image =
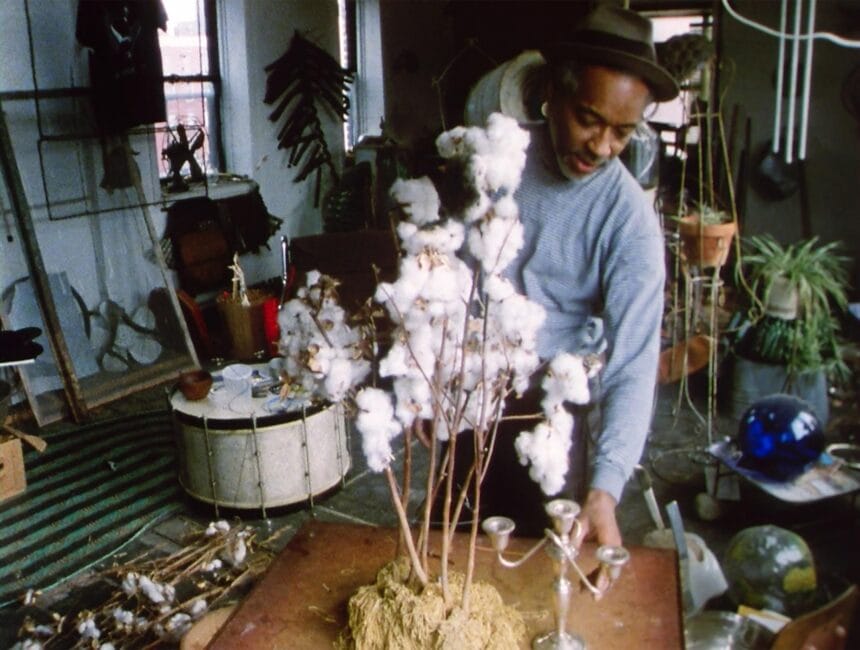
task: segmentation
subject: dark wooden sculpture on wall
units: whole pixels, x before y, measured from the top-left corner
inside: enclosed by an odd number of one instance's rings
[[[343,68],[326,52],[296,32],[293,36],[287,51],[278,59],[264,68],[268,75],[264,100],[268,104],[278,103],[268,118],[273,122],[278,122],[285,112],[289,109],[277,136],[279,149],[290,150],[288,165],[292,167],[301,165],[293,182],[302,182],[315,172],[315,206],[319,206],[322,168],[326,165],[336,182],[338,177],[323,131],[318,107],[328,110],[342,122],[346,119],[349,108],[348,91],[353,78],[349,71]]]

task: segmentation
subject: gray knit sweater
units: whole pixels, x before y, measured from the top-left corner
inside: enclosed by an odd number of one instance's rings
[[[643,191],[617,158],[583,179],[569,180],[559,173],[545,126],[531,127],[531,142],[521,184],[515,195],[524,227],[525,243],[517,260],[508,268],[508,274],[522,292],[545,308],[548,317],[539,336],[538,351],[546,359],[560,351],[577,352],[581,347],[586,320],[594,315],[604,320],[607,359],[601,377],[601,394],[591,396],[601,402],[602,428],[597,432],[591,462],[590,487],[605,489],[619,501],[625,483],[641,455],[650,424],[657,369],[665,271],[663,239],[658,220]]]

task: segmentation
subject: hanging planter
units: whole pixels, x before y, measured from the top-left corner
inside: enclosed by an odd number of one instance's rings
[[[710,216],[706,214],[704,218],[698,213],[690,214],[679,219],[679,233],[683,258],[689,266],[694,266],[700,268],[720,268],[726,263],[737,228],[737,224],[729,218],[714,217],[713,215],[724,215],[724,213],[712,212]]]

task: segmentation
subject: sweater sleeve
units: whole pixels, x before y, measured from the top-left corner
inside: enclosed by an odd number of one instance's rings
[[[641,456],[650,426],[658,365],[665,271],[663,240],[656,217],[646,204],[640,209],[633,208],[633,218],[625,219],[608,243],[602,286],[607,344],[607,356],[600,383],[601,419],[592,460],[591,487],[606,490],[619,502],[625,484]]]

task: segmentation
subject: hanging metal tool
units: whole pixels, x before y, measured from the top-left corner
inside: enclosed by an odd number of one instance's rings
[[[291,288],[295,275],[295,269],[292,265],[290,257],[290,238],[284,234],[281,238],[281,251],[282,273],[281,278],[282,284],[279,302],[278,303],[279,308],[286,302],[288,294]]]

